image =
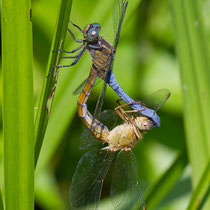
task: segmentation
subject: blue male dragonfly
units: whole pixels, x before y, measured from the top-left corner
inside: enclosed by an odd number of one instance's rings
[[[102,106],[106,88],[107,83],[118,95],[125,103],[131,104],[131,108],[139,111],[139,113],[149,118],[153,121],[154,127],[160,127],[160,119],[154,110],[145,107],[131,98],[121,87],[117,81],[113,72],[113,68],[114,56],[115,55],[119,40],[123,21],[125,14],[127,8],[128,2],[127,0],[114,0],[113,18],[115,33],[115,37],[114,46],[107,41],[102,38],[99,34],[101,28],[100,24],[96,23],[86,25],[83,31],[79,26],[75,25],[77,24],[72,23],[83,35],[84,39],[76,39],[73,33],[68,29],[69,32],[75,41],[82,44],[82,45],[71,51],[57,50],[66,53],[73,53],[81,49],[81,51],[75,56],[67,56],[61,58],[65,58],[76,59],[72,63],[68,65],[59,66],[55,66],[52,68],[57,68],[70,67],[76,64],[87,49],[91,56],[93,64],[91,69],[97,70],[97,76],[104,80],[105,82],[97,103],[96,107],[95,116],[98,116],[100,112]]]

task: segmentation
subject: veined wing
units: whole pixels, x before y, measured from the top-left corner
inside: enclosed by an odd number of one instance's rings
[[[170,96],[170,91],[166,89],[161,89],[157,91],[148,96],[144,99],[142,101],[146,106],[147,107],[154,110],[155,111],[156,111],[167,101]]]
[[[106,82],[104,82],[103,84],[102,91],[101,89],[100,94],[97,101],[96,107],[94,112],[93,123],[95,119],[99,119],[101,111],[103,104],[106,91]]]
[[[82,133],[80,136],[80,139],[79,146],[81,150],[86,149],[103,147],[104,143],[94,138],[93,135],[90,135],[90,130],[86,128]],[[111,110],[105,110],[101,112],[100,118],[100,122],[107,126],[109,129],[113,129],[116,125],[118,120],[118,115],[116,115],[114,111],[110,109]]]
[[[118,123],[118,119],[119,119],[117,114],[111,109],[107,110],[105,110],[101,113],[100,118],[100,122],[101,122],[105,125],[111,130],[116,127],[117,124],[120,124]]]
[[[96,139],[90,134],[90,130],[86,128],[85,128],[81,135],[80,134],[79,145],[80,150],[82,150],[92,148],[92,149],[95,148],[101,148],[103,145],[104,144],[100,141]]]
[[[78,164],[75,172],[73,177],[70,189],[70,203],[72,209],[97,209],[98,203],[100,199],[103,182],[112,161],[114,153],[107,150],[101,150],[95,149],[97,150],[92,150],[84,154],[80,160]]]
[[[101,88],[100,94],[98,98],[97,102],[93,116],[92,125],[91,123],[91,128],[92,130],[95,120],[95,119],[99,119],[101,112],[101,110],[103,105],[106,89],[106,82],[104,82],[103,85],[102,90]],[[90,129],[89,132],[89,133],[87,137],[87,140],[90,139],[91,133]]]
[[[128,3],[128,1],[126,0],[114,0],[113,13],[113,18],[114,34],[114,39],[115,37],[114,45],[116,49],[119,41],[122,25],[124,18],[126,10]]]
[[[117,158],[113,175],[111,187],[111,191],[110,193],[112,202],[115,209],[121,209],[119,210],[128,209],[132,209],[133,206],[138,203],[139,201],[138,206],[145,207],[145,205],[139,186],[137,167],[136,160],[135,156],[132,151],[127,151],[121,150],[118,154]]]
[[[86,78],[75,90],[73,93],[73,95],[76,95],[81,93],[85,86],[88,81],[88,78]],[[97,86],[101,81],[102,80],[97,78],[96,82],[95,83],[93,88]]]

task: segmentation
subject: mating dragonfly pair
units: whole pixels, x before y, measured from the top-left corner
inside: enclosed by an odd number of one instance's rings
[[[101,28],[100,24],[96,23],[90,24],[85,26],[84,30],[72,23],[75,27],[79,29],[84,36],[84,40],[76,39],[72,32],[68,29],[74,40],[82,45],[72,51],[58,50],[67,53],[73,53],[81,49],[81,51],[75,56],[68,56],[62,58],[75,58],[73,64],[55,67],[56,68],[69,67],[75,65],[79,60],[86,50],[91,54],[93,64],[88,79],[83,83],[84,87],[78,99],[78,114],[86,126],[91,132],[95,138],[103,143],[100,149],[91,150],[83,155],[79,162],[72,181],[70,191],[70,202],[72,209],[97,209],[98,203],[100,199],[103,182],[116,151],[120,150],[117,155],[116,163],[111,186],[111,197],[115,208],[119,209],[139,200],[145,210],[145,204],[139,188],[137,170],[135,157],[131,150],[142,136],[142,132],[160,126],[160,119],[156,112],[168,98],[170,94],[168,90],[160,90],[153,94],[142,102],[137,102],[127,95],[118,83],[114,76],[113,69],[114,56],[118,45],[122,25],[128,3],[126,0],[115,0],[113,12],[115,31],[115,39],[114,46],[98,35]],[[117,126],[110,131],[107,126],[98,120],[101,109],[106,88],[106,83],[110,86],[126,104],[122,105],[117,101],[118,105],[115,110],[125,123]],[[104,85],[98,100],[94,116],[91,115],[87,108],[87,101],[97,77],[99,77],[104,80]],[[87,132],[83,137],[83,144],[86,149],[91,137]],[[124,109],[128,104],[131,109],[129,110]],[[87,141],[87,135],[89,138]]]

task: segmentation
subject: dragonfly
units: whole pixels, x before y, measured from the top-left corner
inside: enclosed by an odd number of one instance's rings
[[[101,29],[101,25],[98,23],[94,23],[86,25],[83,30],[78,26],[76,24],[72,23],[83,35],[84,39],[76,39],[74,35],[70,29],[67,29],[72,37],[77,43],[81,43],[81,45],[75,49],[71,51],[57,50],[62,52],[71,54],[76,52],[79,50],[81,51],[75,56],[67,56],[61,57],[67,59],[75,59],[71,64],[67,65],[54,66],[53,68],[57,68],[70,67],[75,65],[79,60],[82,56],[86,50],[91,54],[92,60],[91,75],[95,74],[95,76],[100,78],[104,80],[104,84],[99,97],[96,107],[94,116],[99,116],[102,106],[107,84],[112,88],[125,103],[130,103],[132,108],[132,109],[139,110],[139,113],[149,118],[153,121],[155,127],[160,127],[160,119],[154,110],[148,108],[143,106],[139,103],[132,99],[121,87],[117,81],[113,72],[114,55],[115,55],[119,41],[122,25],[128,4],[128,0],[115,0],[114,3],[113,13],[114,33],[115,40],[113,45],[101,37],[99,33]],[[84,88],[84,85],[89,85],[89,79],[87,79],[79,86]]]
[[[142,209],[146,210],[146,205],[140,190],[137,169],[137,164],[135,156],[132,150],[138,141],[142,139],[143,133],[150,130],[155,126],[151,119],[140,114],[134,109],[130,108],[131,104],[125,104],[121,105],[119,99],[117,102],[118,106],[114,109],[118,115],[114,115],[113,112],[107,111],[102,112],[102,115],[107,119],[112,118],[114,122],[116,118],[112,116],[120,116],[124,122],[110,130],[100,121],[96,119],[92,127],[93,136],[88,137],[90,142],[87,145],[86,133],[83,134],[80,141],[82,150],[95,146],[95,142],[100,143],[99,148],[90,150],[83,155],[79,161],[73,177],[70,189],[70,202],[72,209],[97,209],[101,194],[104,180],[110,167],[115,154],[117,154],[116,161],[111,184],[110,194],[113,205],[115,209],[130,209],[130,207],[138,202]],[[140,102],[144,106],[158,111],[161,106],[167,101],[170,96],[170,92],[166,89],[162,89],[155,92]],[[91,119],[94,119],[88,111],[88,122],[90,126],[92,124]],[[126,106],[128,106],[129,110],[125,110]]]

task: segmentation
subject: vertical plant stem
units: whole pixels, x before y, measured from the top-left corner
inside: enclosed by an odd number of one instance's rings
[[[62,48],[65,38],[69,21],[70,14],[72,2],[72,0],[62,0],[61,3],[57,22],[56,29],[53,41],[51,47],[51,49],[46,72],[49,77],[45,79],[42,90],[38,111],[36,118],[35,129],[35,168],[37,163],[44,137],[48,121],[51,110],[55,92],[58,74],[58,70],[57,69],[57,74],[53,72],[52,71],[50,75],[48,75],[51,70],[52,66],[59,66],[60,52],[56,52],[52,53],[52,51],[55,51]]]
[[[177,156],[173,163],[171,165],[161,177],[146,191],[145,197],[145,201],[148,206],[146,206],[150,209],[155,209],[160,202],[167,194],[178,180],[180,177],[182,173],[188,162],[187,160],[187,156],[186,149],[183,149]]]
[[[4,208],[3,206],[2,195],[0,191],[0,210],[3,210]]]
[[[208,190],[210,182],[210,158],[209,160],[202,175],[200,180],[191,197],[190,203],[189,204],[187,210],[194,210],[198,209],[200,204],[202,200],[202,198],[207,190]]]
[[[33,106],[33,82],[32,59],[32,35],[31,12],[31,0],[2,0],[2,58],[3,80],[3,123],[4,145],[4,174],[5,196],[5,209],[10,210],[28,210],[34,208],[34,118],[33,114],[34,110]]]
[[[210,131],[209,127],[210,123],[210,70],[210,56],[208,46],[208,42],[201,15],[201,0],[171,0],[171,10],[172,22],[176,44],[180,65],[180,71],[182,82],[183,99],[184,117],[187,141],[187,147],[190,161],[192,168],[192,175],[193,187],[195,187],[200,179],[200,177],[207,163],[210,152]],[[206,209],[210,209],[210,198],[208,204],[206,204]]]

